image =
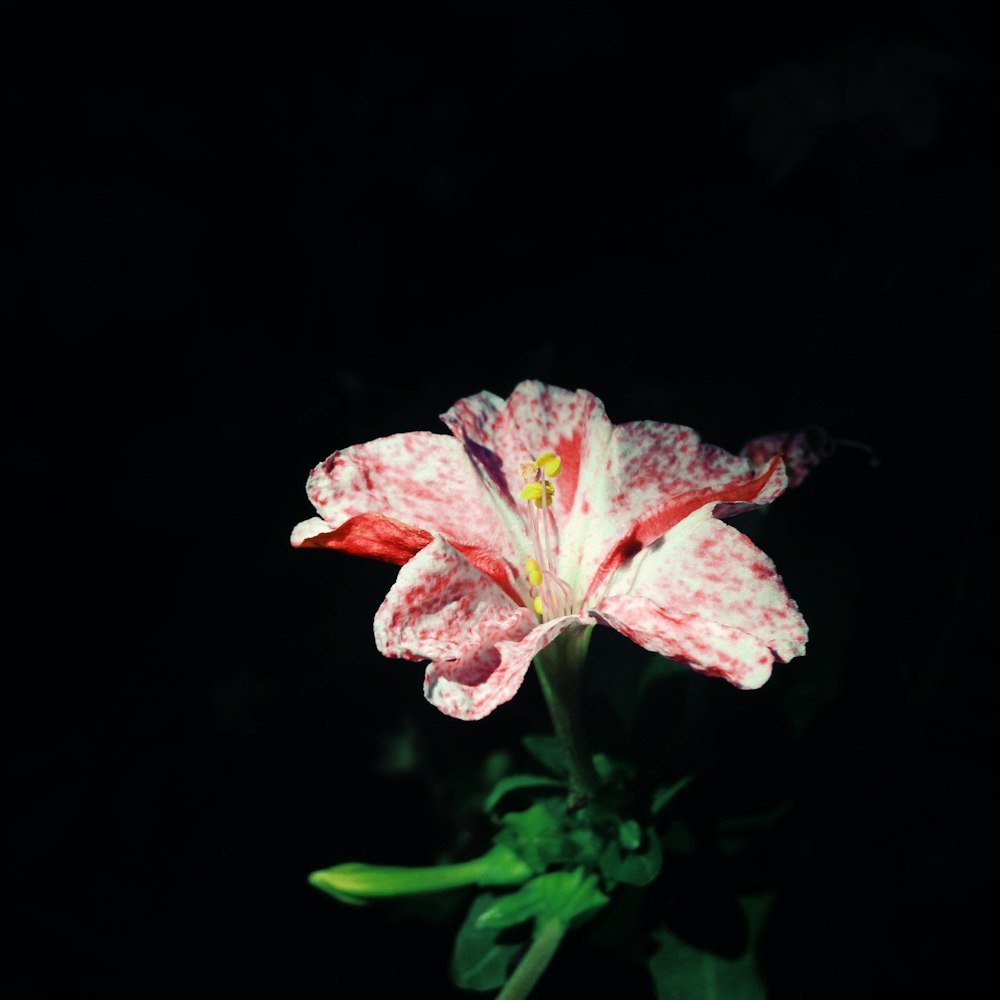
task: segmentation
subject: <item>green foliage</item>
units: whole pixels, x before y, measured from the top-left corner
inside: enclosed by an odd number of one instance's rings
[[[522,738],[522,745],[551,773],[566,779],[568,772],[563,751],[558,739],[554,736],[527,735]]]
[[[486,799],[483,807],[485,811],[489,812],[493,810],[504,796],[511,792],[523,789],[534,788],[566,788],[566,782],[562,780],[539,775],[523,774],[517,774],[502,778],[494,787]]]
[[[500,941],[500,928],[480,925],[478,921],[481,914],[490,910],[498,896],[488,892],[479,895],[474,899],[456,938],[451,965],[452,978],[458,987],[471,990],[488,991],[500,988],[506,980],[512,964],[524,947],[522,942],[509,943]]]
[[[757,972],[753,944],[757,939],[768,899],[749,899],[742,902],[750,924],[751,944],[738,958],[729,959],[694,946],[663,926],[652,932],[658,948],[647,963],[654,983],[656,1000],[765,1000],[766,992]]]
[[[643,842],[643,838],[635,839],[635,830],[639,826],[632,821],[628,821],[621,826],[628,827],[627,836],[606,843],[599,857],[598,862],[606,885],[610,890],[616,883],[625,883],[638,886],[646,885],[653,881],[660,872],[662,861],[662,853],[659,839],[651,826],[646,832],[645,841],[648,848],[643,852],[637,852]]]
[[[686,775],[669,785],[658,788],[653,794],[651,804],[651,811],[653,815],[657,815],[664,811],[677,794],[685,788],[693,778],[693,775]]]
[[[567,928],[587,919],[608,902],[608,896],[599,889],[597,876],[579,867],[571,870],[560,870],[537,875],[513,892],[498,896],[488,892],[476,897],[458,934],[452,956],[452,976],[458,987],[477,990],[492,990],[504,985],[515,959],[523,952],[523,943],[504,940],[501,935],[511,928],[533,920],[533,936],[544,926]]]
[[[608,902],[608,898],[598,887],[597,876],[586,873],[582,867],[571,870],[555,871],[536,876],[511,893],[497,898],[490,907],[482,911],[477,918],[477,925],[482,928],[501,930],[532,919],[541,922],[555,920],[567,927],[590,915]]]
[[[600,839],[587,824],[579,822],[579,814],[570,814],[567,810],[565,800],[561,798],[551,798],[540,801],[523,811],[506,813],[501,819],[501,829],[496,836],[496,842],[506,846],[518,854],[535,872],[541,872],[554,864],[591,864],[596,860],[600,847]]]
[[[538,773],[509,772],[513,757],[500,761],[474,800],[495,823],[492,848],[474,861],[410,870],[348,865],[313,874],[313,884],[344,902],[476,885],[488,890],[475,895],[455,940],[451,974],[458,987],[474,991],[519,990],[547,964],[567,929],[596,919],[590,936],[650,973],[650,996],[662,1000],[761,1000],[766,995],[755,960],[759,928],[770,897],[761,895],[768,887],[768,846],[788,818],[789,801],[779,783],[723,765],[728,759],[720,748],[681,759],[666,785],[661,770],[640,753],[633,753],[634,767],[615,756],[596,754],[592,759],[600,787],[587,798],[572,797],[562,748],[556,737],[526,737],[523,745],[539,764]],[[694,721],[704,713],[721,714],[712,698],[726,698],[698,677],[674,674],[668,661],[646,662],[641,685],[646,692],[665,684],[682,713],[681,730],[705,728]],[[657,751],[661,741],[655,715],[646,745]],[[622,715],[637,723],[639,706],[624,700]],[[731,732],[720,729],[716,738],[733,739]]]

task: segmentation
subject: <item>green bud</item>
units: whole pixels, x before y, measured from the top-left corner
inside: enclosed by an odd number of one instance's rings
[[[420,867],[379,866],[362,863],[345,863],[313,872],[307,877],[310,884],[343,902],[358,905],[373,899],[442,891],[469,885],[492,886],[521,884],[533,874],[532,869],[511,849],[498,844],[481,857],[456,864]]]

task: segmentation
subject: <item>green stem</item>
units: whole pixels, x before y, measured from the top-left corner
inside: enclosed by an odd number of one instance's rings
[[[558,918],[552,918],[537,926],[531,943],[512,974],[497,996],[496,1000],[522,1000],[527,996],[549,964],[558,949],[566,930],[566,925]]]
[[[573,805],[583,805],[593,797],[599,786],[599,779],[586,745],[581,707],[580,675],[589,643],[592,626],[584,629],[571,629],[561,635],[535,657],[535,665],[543,693],[548,706],[555,733],[561,745],[569,771],[571,801]]]

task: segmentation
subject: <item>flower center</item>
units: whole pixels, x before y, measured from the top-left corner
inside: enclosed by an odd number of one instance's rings
[[[552,507],[555,487],[551,480],[557,477],[561,469],[561,459],[552,452],[544,452],[533,462],[522,463],[519,470],[526,483],[519,496],[528,502],[527,512],[532,534],[534,555],[525,562],[530,588],[529,592],[535,612],[545,621],[573,613],[573,596],[571,588],[556,574],[554,553],[556,529]]]

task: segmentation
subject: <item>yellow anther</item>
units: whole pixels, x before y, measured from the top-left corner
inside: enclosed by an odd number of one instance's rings
[[[537,458],[533,464],[535,468],[543,470],[546,477],[551,478],[555,478],[561,470],[561,459],[555,454],[551,452],[545,452]]]
[[[525,564],[526,569],[528,573],[528,578],[532,586],[539,586],[542,582],[543,576],[539,565],[535,559],[529,558]]]
[[[534,481],[537,477],[537,469],[533,462],[525,462],[520,463],[519,470],[521,475],[525,482]]]
[[[539,482],[533,482],[525,485],[520,494],[522,499],[533,501],[537,507],[541,508],[543,504],[542,498],[543,494],[543,483]],[[554,494],[554,485],[546,481],[544,484],[545,506],[550,506],[552,503],[552,498]]]
[[[541,596],[536,596],[533,601],[533,607],[535,611],[539,616],[543,616],[544,612]]]

